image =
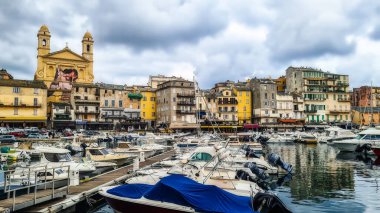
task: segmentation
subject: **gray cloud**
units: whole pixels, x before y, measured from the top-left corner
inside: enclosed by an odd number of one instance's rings
[[[51,1],[2,1],[0,8],[0,48],[3,54],[0,55],[0,67],[7,69],[17,78],[32,79],[36,68],[36,59],[37,31],[42,24],[47,24],[52,35],[52,51],[61,50],[67,41],[71,49],[79,53],[81,49],[80,42],[85,31],[89,29],[95,40],[94,56],[95,60],[94,69],[96,81],[124,84],[146,84],[149,75],[159,74],[180,75],[190,79],[195,71],[202,87],[209,88],[216,82],[226,80],[243,80],[247,77],[276,77],[284,74],[284,70],[291,65],[313,66],[324,69],[351,75],[352,85],[357,86],[366,82],[365,77],[378,78],[380,66],[376,59],[380,54],[377,50],[380,46],[379,3],[375,0],[363,1],[327,0],[311,1],[293,0],[284,2],[278,1],[243,0],[229,1],[176,0],[158,1],[121,1],[113,0],[105,2],[99,0],[65,1],[64,5]]]

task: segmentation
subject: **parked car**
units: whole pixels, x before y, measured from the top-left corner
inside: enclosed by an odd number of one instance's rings
[[[48,133],[42,133],[44,134],[40,134],[40,139],[49,139],[49,137]]]
[[[25,132],[21,131],[13,131],[8,134],[11,135],[12,135],[16,137],[27,137],[27,134]]]
[[[36,138],[40,139],[41,135],[38,133],[30,133],[29,135],[28,133],[28,138]]]
[[[16,142],[16,140],[15,136],[11,135],[0,135],[0,143],[12,143]]]
[[[9,132],[9,130],[8,129],[4,127],[0,127],[0,134],[8,134]]]

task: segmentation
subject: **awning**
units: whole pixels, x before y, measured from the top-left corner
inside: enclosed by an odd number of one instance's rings
[[[279,119],[279,122],[282,123],[295,123],[299,121],[298,119]]]
[[[243,128],[244,127],[246,129],[258,129],[260,127],[259,124],[244,124]]]

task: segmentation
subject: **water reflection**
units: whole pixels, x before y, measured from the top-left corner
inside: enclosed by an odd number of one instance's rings
[[[310,146],[298,144],[297,145],[279,146],[274,145],[269,147],[269,151],[272,152],[281,153],[283,160],[292,164],[294,169],[294,175],[292,181],[284,185],[290,187],[292,196],[295,201],[300,200],[307,200],[311,199],[319,202],[321,197],[328,198],[332,198],[337,196],[347,198],[352,198],[352,194],[341,193],[342,190],[354,190],[354,174],[352,166],[345,164],[338,164],[335,162],[336,154],[335,150],[328,146]],[[335,191],[340,193],[331,193]]]
[[[272,144],[267,147],[269,152],[279,153],[283,161],[293,164],[293,176],[291,180],[275,190],[281,199],[295,212],[351,212],[380,211],[380,205],[377,199],[380,193],[378,181],[377,180],[380,176],[380,159],[375,159],[374,156],[366,155],[360,155],[353,153],[339,153],[332,147],[325,144],[321,144],[310,146],[302,144],[288,145]]]

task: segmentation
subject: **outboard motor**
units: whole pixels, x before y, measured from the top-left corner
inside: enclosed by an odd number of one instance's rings
[[[82,155],[82,157],[86,157],[86,152],[87,144],[83,143],[81,143],[80,146],[81,146],[83,150]]]
[[[248,157],[259,158],[259,157],[253,149],[250,149],[246,150],[246,155],[244,156]]]
[[[276,153],[271,153],[268,157],[268,159],[269,163],[273,166],[278,166],[280,167],[289,173],[293,172],[292,171],[292,165],[284,162],[279,155],[275,154]]]
[[[262,213],[291,213],[291,212],[286,206],[275,194],[269,193],[258,192],[253,198],[252,205],[254,210],[259,212]]]
[[[355,152],[365,152],[365,153],[371,150],[371,144],[364,144],[362,145],[357,145],[356,150],[355,148]]]
[[[269,179],[269,177],[265,172],[265,170],[258,168],[256,164],[251,162],[247,162],[249,163],[245,163],[244,166],[245,168],[249,168],[252,173],[256,175],[259,179],[264,180],[265,180]]]

